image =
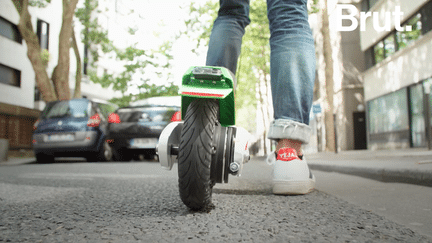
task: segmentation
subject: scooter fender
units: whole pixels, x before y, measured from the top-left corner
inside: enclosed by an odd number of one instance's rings
[[[221,125],[226,127],[235,125],[235,102],[234,97],[235,83],[236,83],[234,74],[224,67],[200,66],[194,66],[189,68],[183,77],[182,84],[179,91],[182,98],[182,110],[181,112],[183,120],[188,107],[191,102],[196,99],[215,99],[219,100],[220,116],[220,121]]]
[[[180,142],[181,131],[183,127],[183,122],[172,122],[167,125],[163,130],[159,138],[158,145],[157,143],[156,149],[159,159],[159,161],[162,167],[167,170],[172,170],[173,164],[177,161],[178,149]]]

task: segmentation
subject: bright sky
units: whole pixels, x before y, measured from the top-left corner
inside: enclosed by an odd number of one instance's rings
[[[146,49],[156,48],[162,44],[165,40],[173,39],[172,37],[181,29],[185,29],[184,24],[184,20],[188,17],[187,8],[181,10],[181,6],[188,6],[191,0],[131,0],[133,3],[135,13],[139,13],[139,18],[129,22],[125,25],[131,27],[136,27],[138,30],[135,35],[138,40],[137,42],[143,46],[138,46],[139,48]],[[189,51],[195,46],[185,38],[182,38],[173,44],[173,56],[174,56],[172,72],[175,84],[180,85],[182,76],[191,65],[205,65],[205,50],[198,56]],[[158,80],[158,83],[162,81],[164,80]]]

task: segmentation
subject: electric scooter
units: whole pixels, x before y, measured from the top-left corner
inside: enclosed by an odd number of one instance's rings
[[[235,98],[234,94],[236,83],[234,74],[224,67],[195,66],[188,69],[182,79],[182,85],[180,89],[181,99],[181,109],[182,121],[169,123],[161,133],[156,149],[161,166],[170,171],[174,163],[178,162],[179,189],[180,197],[184,204],[192,210],[203,210],[213,206],[211,199],[213,186],[217,183],[228,183],[229,174],[240,176],[245,163],[250,160],[248,145],[250,134],[243,128],[235,126]]]

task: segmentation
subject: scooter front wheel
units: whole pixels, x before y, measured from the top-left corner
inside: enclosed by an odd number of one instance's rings
[[[193,210],[202,210],[208,208],[213,204],[211,202],[212,190],[214,183],[211,179],[211,166],[212,156],[215,152],[214,147],[212,143],[215,131],[215,127],[218,120],[219,107],[217,100],[207,99],[195,99],[189,106],[185,115],[183,127],[181,133],[179,149],[178,162],[179,190],[181,199],[186,206]]]

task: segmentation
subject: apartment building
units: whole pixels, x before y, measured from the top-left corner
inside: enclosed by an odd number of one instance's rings
[[[432,81],[432,0],[412,0],[408,1],[388,0],[362,0],[362,8],[363,12],[377,12],[379,27],[375,22],[373,17],[367,18],[365,22],[364,31],[360,32],[361,49],[365,54],[367,70],[363,72],[364,91],[367,115],[368,149],[389,149],[419,147],[427,146],[425,106],[424,106],[426,98],[432,101],[430,95],[425,95],[429,92]],[[394,14],[399,6],[403,15]],[[387,24],[390,26],[385,30],[379,30]],[[400,17],[400,24],[397,22]]]
[[[43,109],[45,104],[40,98],[40,94],[36,88],[35,75],[31,64],[27,56],[27,47],[25,42],[22,38],[17,27],[19,20],[19,15],[13,4],[12,0],[2,0],[0,3],[0,139],[9,139],[9,144],[11,148],[27,148],[31,147],[31,136],[33,125],[36,120],[41,109]],[[58,57],[58,42],[62,19],[62,1],[53,1],[44,8],[32,7],[30,9],[34,31],[37,33],[41,47],[49,52],[50,56],[50,60],[47,66],[47,71],[50,76],[57,63]],[[103,88],[98,84],[94,84],[84,75],[81,83],[82,95],[86,97],[107,100],[120,95],[109,88]],[[70,56],[71,60],[70,65],[69,85],[72,95],[75,88],[75,79],[76,65],[75,56],[71,48]],[[75,24],[75,32],[80,39],[82,27],[76,19]],[[84,57],[85,47],[78,38],[78,43],[82,60]],[[104,67],[105,70],[111,69],[109,65]],[[111,64],[111,67],[115,66],[115,64]]]

